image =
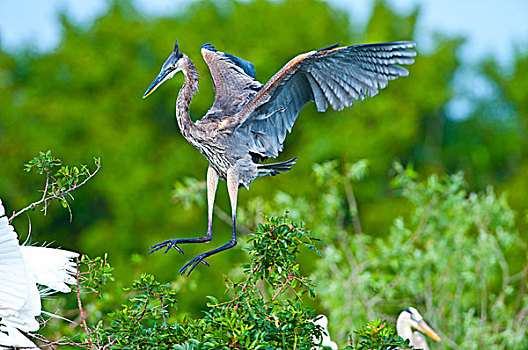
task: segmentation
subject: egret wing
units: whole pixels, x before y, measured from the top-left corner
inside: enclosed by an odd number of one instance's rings
[[[21,308],[20,308],[13,313],[2,317],[2,323],[7,326],[11,327],[15,327],[25,332],[36,331],[39,329],[39,323],[35,318],[41,314],[41,301],[39,291],[32,275],[28,274],[27,276],[28,294]]]
[[[319,112],[326,111],[329,102],[335,111],[351,105],[354,101],[376,95],[378,91],[386,86],[389,80],[408,75],[408,70],[396,64],[413,64],[416,52],[411,49],[416,45],[412,42],[393,42],[389,43],[358,45],[338,48],[337,45],[299,55],[293,59],[271,78],[237,116],[238,120],[237,132],[241,133],[248,140],[250,151],[263,157],[276,157],[283,148],[283,143],[287,133],[291,131],[299,112],[306,103],[314,101]]]
[[[0,349],[12,348],[35,349],[39,348],[16,328],[11,326],[0,326],[0,343],[2,346]]]
[[[77,272],[76,263],[73,259],[77,258],[80,255],[77,253],[61,249],[33,246],[22,246],[20,249],[28,271],[30,270],[37,284],[43,285],[55,291],[66,293],[72,291],[68,285],[76,283],[76,279],[73,275]]]
[[[26,277],[26,272],[24,261],[19,248],[18,238],[13,226],[10,225],[6,216],[4,216],[5,212],[4,208],[0,199],[0,314],[2,316],[11,314],[22,307],[28,294],[28,287]]]
[[[212,115],[229,116],[234,114],[238,111],[252,99],[261,88],[262,84],[255,79],[255,72],[253,64],[237,57],[223,52],[218,51],[210,44],[204,44],[202,48],[201,52],[204,59],[210,70],[216,94],[214,104],[206,115]]]
[[[28,272],[20,249],[17,235],[13,227],[9,223],[3,206],[0,199],[0,314],[1,322],[7,326],[16,327],[24,331],[33,331],[38,330],[38,323],[35,319],[41,312],[40,296],[36,285],[32,277]]]

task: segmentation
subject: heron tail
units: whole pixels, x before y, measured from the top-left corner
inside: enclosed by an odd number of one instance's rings
[[[286,171],[291,170],[291,168],[296,162],[297,158],[294,158],[287,161],[279,163],[265,164],[261,164],[257,165],[258,171],[258,177],[267,176],[274,176]]]

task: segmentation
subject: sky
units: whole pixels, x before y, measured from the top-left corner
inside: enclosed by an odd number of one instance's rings
[[[528,49],[528,0],[386,0],[400,13],[409,13],[417,6],[421,7],[416,40],[421,52],[427,51],[432,45],[434,32],[455,36],[464,36],[467,40],[460,52],[460,58],[468,67],[487,57],[493,57],[506,69],[511,65],[516,49],[526,53]],[[105,12],[108,0],[0,0],[0,44],[3,48],[11,51],[29,47],[42,51],[54,50],[60,41],[60,26],[57,13],[64,11],[77,23],[87,25],[95,18]],[[374,0],[324,0],[350,14],[353,23],[364,25],[370,16]],[[139,10],[148,15],[165,15],[173,13],[193,0],[131,0]],[[455,77],[455,86],[461,91],[470,91],[476,97],[491,93],[489,87],[470,71],[462,69]],[[470,114],[472,106],[471,98],[463,92],[448,105],[448,115],[455,119],[463,119]]]
[[[467,36],[468,41],[461,53],[463,59],[469,62],[475,62],[486,56],[491,55],[498,59],[501,64],[506,65],[511,62],[515,46],[525,50],[528,43],[528,22],[526,18],[528,11],[528,0],[387,0],[399,11],[405,13],[410,11],[418,4],[423,11],[418,24],[421,37],[415,39],[424,46],[430,45],[432,32],[437,31],[447,34]],[[60,41],[60,28],[57,13],[64,9],[76,21],[82,24],[87,24],[106,9],[107,0],[15,0],[0,0],[0,43],[4,49],[13,50],[30,46],[41,51],[52,50]],[[150,15],[158,15],[172,13],[192,0],[132,0],[140,10]],[[354,23],[364,23],[369,17],[373,0],[327,0],[328,2],[345,11],[349,12]]]

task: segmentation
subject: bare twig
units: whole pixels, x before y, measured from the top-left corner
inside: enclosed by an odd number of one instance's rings
[[[502,271],[502,278],[503,276],[501,291],[499,297],[500,302],[504,301],[505,295],[505,291],[510,283],[510,280],[508,264],[505,258],[501,248],[499,244],[493,235],[489,235],[492,245],[496,253],[496,257]]]
[[[102,350],[107,349],[114,345],[117,340],[118,339],[111,339],[109,335],[108,338],[108,344],[105,345],[102,349]]]
[[[164,312],[163,314],[164,306],[164,300],[162,296],[160,296],[159,301],[160,299],[161,306],[161,310],[162,310],[161,314],[163,319],[163,323],[166,324],[166,318]]]
[[[142,312],[141,313],[136,319],[133,323],[133,325],[136,325],[144,316],[147,309],[150,297],[149,293],[148,295],[147,293],[147,297],[144,303]]]
[[[282,292],[287,285],[294,279],[293,272],[294,271],[291,271],[287,279],[279,289],[276,294],[272,297],[272,301],[276,301],[275,300]]]
[[[528,265],[525,265],[525,266],[522,271],[522,278],[520,284],[518,295],[516,299],[514,307],[514,310],[517,314],[517,311],[521,305],[521,302],[525,295],[526,286],[528,269]],[[518,317],[516,321],[520,323],[522,320],[520,311]]]
[[[27,336],[29,336],[45,344],[42,345],[37,347],[41,348],[55,345],[62,346],[73,346],[80,347],[86,349],[90,349],[90,347],[88,347],[88,343],[81,343],[75,342],[71,339],[66,338],[66,339],[63,338],[59,340],[53,341],[51,341],[42,336],[38,334],[30,333],[23,333]],[[36,349],[33,347],[17,347],[17,349],[28,349],[26,348]]]
[[[92,178],[99,171],[101,167],[100,158],[97,158],[96,165],[96,169],[91,174],[87,169],[88,176],[81,183],[75,184],[70,188],[66,190],[62,191],[46,196],[49,183],[48,184],[49,178],[47,181],[44,194],[42,199],[33,203],[17,212],[14,212],[8,221],[10,222],[16,217],[28,210],[35,208],[35,207],[44,203],[46,208],[49,201],[56,198],[60,198],[82,186]]]
[[[82,305],[80,294],[80,287],[79,282],[80,278],[79,267],[80,260],[81,259],[77,258],[76,280],[76,291],[78,306],[79,311],[81,316],[82,322],[85,332],[86,333],[89,346],[90,349],[95,350],[95,348],[91,340],[90,334],[85,317]]]
[[[361,222],[360,222],[358,205],[356,200],[355,197],[352,186],[350,182],[351,181],[344,181],[344,185],[346,196],[348,203],[350,209],[353,210],[353,218],[354,232],[357,234],[362,234]]]
[[[50,171],[48,167],[46,170],[46,183],[43,191],[43,195],[41,200],[44,200],[48,191],[49,183]],[[44,215],[46,215],[47,211],[47,202],[45,202],[44,211]]]

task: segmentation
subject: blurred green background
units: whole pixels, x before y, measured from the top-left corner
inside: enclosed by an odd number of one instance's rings
[[[28,48],[16,50],[0,49],[0,194],[7,211],[17,210],[38,199],[43,183],[39,176],[22,172],[23,164],[39,152],[50,149],[67,164],[91,163],[94,155],[102,158],[102,170],[93,180],[74,194],[73,219],[56,204],[45,215],[30,213],[33,241],[54,241],[57,245],[94,256],[108,253],[118,280],[126,285],[142,272],[150,272],[163,281],[177,281],[181,312],[199,315],[206,296],[222,289],[223,275],[247,259],[244,252],[237,248],[210,259],[211,268],[198,267],[189,280],[178,277],[177,270],[194,255],[230,240],[230,226],[215,217],[213,242],[207,246],[185,246],[185,257],[175,253],[146,255],[150,246],[168,238],[199,236],[206,231],[207,218],[205,206],[186,207],[172,199],[175,184],[188,176],[204,180],[208,161],[180,136],[174,116],[174,102],[184,77],[175,77],[146,100],[140,99],[178,39],[181,51],[193,59],[201,76],[200,90],[190,106],[194,120],[205,114],[215,97],[209,73],[200,55],[200,45],[209,42],[221,50],[254,62],[257,79],[264,83],[294,55],[340,42],[347,44],[417,39],[416,24],[421,16],[419,8],[402,14],[383,1],[376,1],[364,31],[345,12],[322,1],[193,1],[162,17],[144,15],[127,1],[110,1],[107,11],[88,25],[80,25],[61,15],[62,38],[57,49],[44,53]],[[409,203],[396,195],[390,186],[392,162],[396,159],[424,174],[464,171],[469,188],[478,191],[492,184],[499,193],[506,192],[511,207],[518,212],[519,231],[526,232],[528,210],[528,51],[518,49],[506,68],[490,57],[471,65],[460,61],[459,54],[464,45],[464,37],[436,34],[428,50],[422,50],[418,41],[416,63],[409,67],[410,75],[393,82],[375,98],[355,103],[353,107],[340,112],[317,113],[312,105],[304,107],[280,159],[299,157],[298,164],[286,175],[255,180],[250,191],[241,190],[238,201],[242,207],[251,197],[265,197],[278,189],[291,195],[317,199],[319,195],[311,169],[314,163],[335,159],[338,163],[369,159],[370,176],[354,188],[364,233],[376,237],[386,237],[393,218],[407,214]],[[464,118],[450,118],[448,112],[454,97],[470,100],[473,107]],[[227,213],[229,207],[225,183],[220,183],[216,203]],[[24,215],[13,222],[24,237],[30,222]],[[461,70],[474,79],[462,87],[454,81]],[[490,92],[480,97],[473,90],[483,84]],[[303,217],[308,227],[318,218]],[[307,261],[308,271],[314,265]]]

